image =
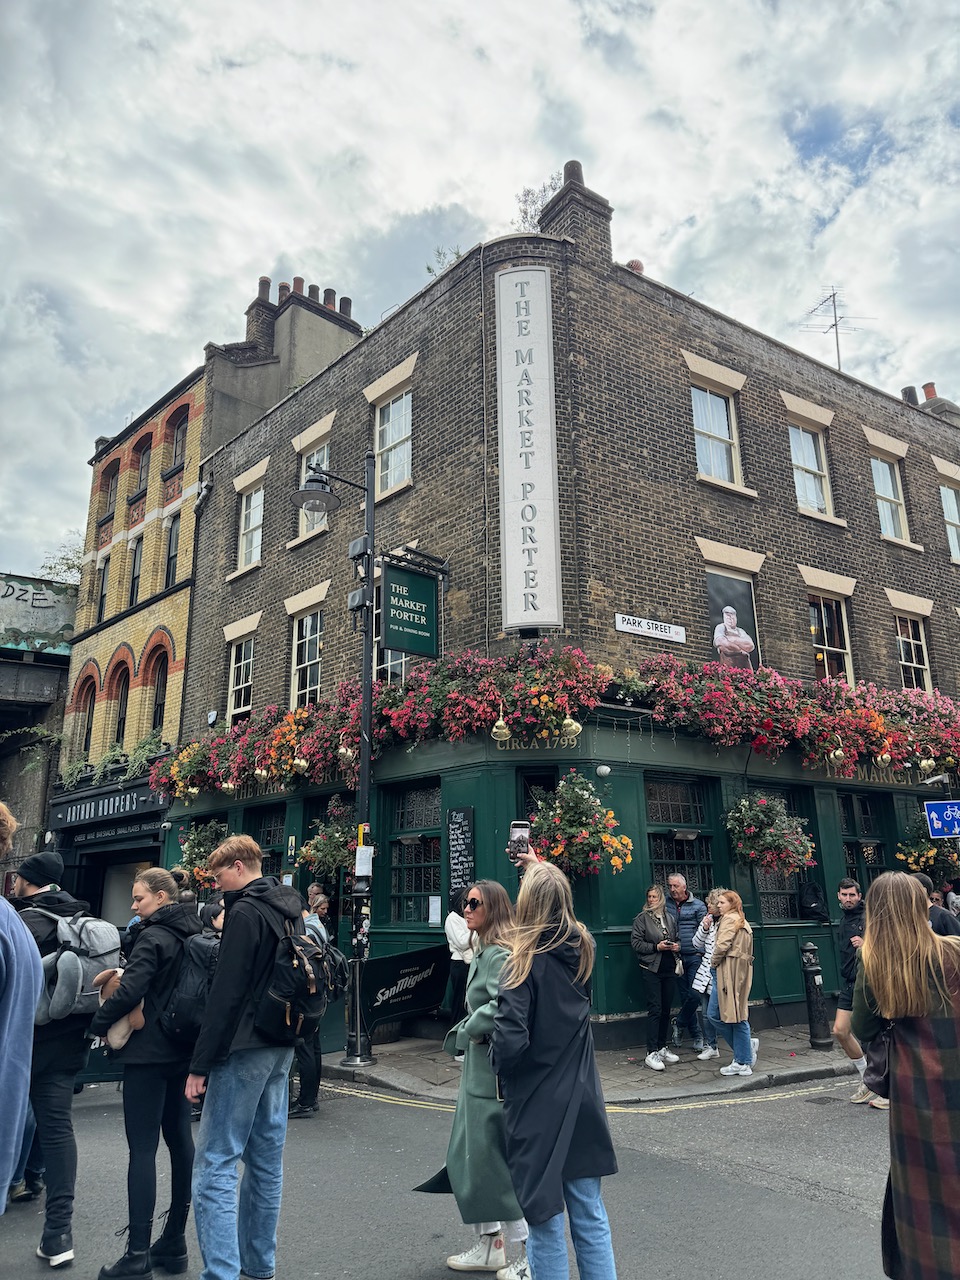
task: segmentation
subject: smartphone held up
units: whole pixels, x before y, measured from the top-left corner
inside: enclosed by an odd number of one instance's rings
[[[509,838],[507,850],[509,859],[514,865],[518,865],[518,860],[529,852],[530,822],[515,821],[510,824]]]

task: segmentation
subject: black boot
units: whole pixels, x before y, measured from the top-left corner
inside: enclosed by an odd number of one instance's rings
[[[152,1222],[130,1225],[127,1251],[113,1266],[100,1268],[98,1280],[113,1280],[126,1277],[139,1277],[151,1280],[153,1276],[149,1243]],[[127,1228],[117,1234],[123,1235]]]
[[[167,1213],[164,1228],[160,1236],[150,1247],[151,1260],[154,1268],[173,1274],[181,1274],[187,1270],[188,1256],[184,1231],[189,1213],[189,1203],[185,1206],[172,1206]]]

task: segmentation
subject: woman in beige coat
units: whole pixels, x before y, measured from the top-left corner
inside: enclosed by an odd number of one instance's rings
[[[711,962],[714,979],[706,1015],[733,1050],[733,1063],[720,1069],[721,1074],[750,1076],[756,1059],[759,1041],[752,1038],[748,1017],[748,1004],[753,972],[753,940],[751,927],[744,917],[742,900],[736,892],[724,889],[717,898],[720,915]]]

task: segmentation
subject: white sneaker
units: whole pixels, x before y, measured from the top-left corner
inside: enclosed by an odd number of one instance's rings
[[[720,1068],[720,1074],[726,1076],[750,1076],[753,1074],[752,1065],[734,1062],[724,1067]]]
[[[759,1038],[751,1038],[750,1042],[752,1055],[751,1060],[751,1066],[755,1065],[757,1060],[759,1047]]]
[[[487,1234],[480,1237],[472,1248],[457,1255],[450,1256],[446,1260],[447,1267],[456,1271],[498,1271],[506,1267],[506,1259],[502,1234],[491,1235]]]
[[[861,1081],[854,1094],[850,1097],[849,1101],[854,1104],[859,1104],[868,1103],[875,1097],[874,1093]]]
[[[524,1242],[521,1246],[521,1254],[516,1260],[497,1271],[497,1280],[531,1280],[531,1271],[526,1252],[526,1246]]]
[[[656,1071],[661,1071],[665,1070],[664,1063],[657,1051],[652,1051],[645,1057],[644,1062],[647,1067]]]
[[[701,1061],[706,1061],[720,1057],[719,1048],[706,1046],[701,1052],[697,1054],[697,1059]]]
[[[665,1046],[658,1050],[658,1055],[663,1062],[672,1064],[680,1061],[679,1056],[671,1051],[668,1047]]]

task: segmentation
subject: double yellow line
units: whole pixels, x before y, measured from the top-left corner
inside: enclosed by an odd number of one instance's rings
[[[804,1088],[784,1090],[759,1090],[733,1095],[679,1102],[666,1102],[661,1104],[609,1105],[605,1108],[609,1114],[640,1115],[658,1115],[684,1111],[701,1110],[721,1106],[739,1106],[784,1100],[817,1094],[830,1093],[838,1087],[840,1081],[828,1081]],[[322,1082],[323,1092],[425,1110],[450,1113],[455,1110],[454,1104],[424,1100],[383,1093],[362,1086]]]

